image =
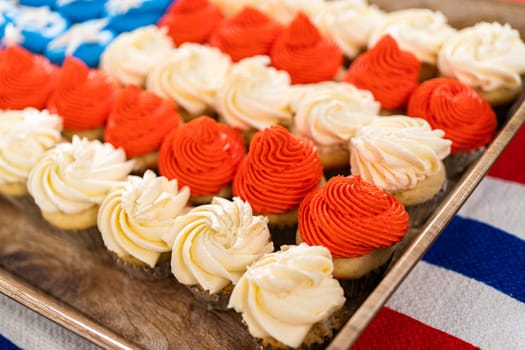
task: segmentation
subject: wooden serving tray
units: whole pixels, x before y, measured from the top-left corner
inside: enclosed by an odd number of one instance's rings
[[[59,324],[105,348],[132,349],[257,349],[256,344],[235,312],[221,312],[209,311],[195,299],[187,289],[177,283],[173,277],[160,281],[141,281],[131,279],[116,266],[105,251],[90,251],[72,244],[63,237],[54,233],[41,217],[17,209],[4,200],[0,200],[0,292],[23,304]],[[376,289],[367,297],[350,299],[344,307],[350,319],[329,345],[328,349],[347,350],[402,281],[431,245],[469,196],[525,120],[525,105],[520,99],[509,112],[507,108],[497,112],[506,114],[507,121],[479,161],[451,188],[451,192],[421,230],[411,232],[397,250],[394,262]],[[503,1],[477,0],[463,0],[460,5],[455,1],[421,1],[411,0],[393,2],[373,1],[386,11],[407,7],[427,7],[443,11],[453,25],[459,27],[473,24],[481,20],[494,20],[511,23],[525,37],[525,6]]]

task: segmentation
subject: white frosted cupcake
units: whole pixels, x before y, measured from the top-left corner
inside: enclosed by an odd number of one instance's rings
[[[146,27],[142,27],[130,32],[122,33],[106,48],[101,57],[100,68],[123,85],[127,85],[132,84],[144,87],[147,74],[173,49],[173,44],[166,32],[167,31],[152,25]]]
[[[521,74],[525,73],[525,44],[522,40],[518,31],[511,28],[509,24],[489,23],[483,22],[462,30],[448,40],[439,53],[438,68],[443,76],[454,78],[473,88],[491,105],[499,105],[507,103],[517,96],[522,88]]]
[[[170,272],[169,264],[170,248],[162,238],[174,223],[176,217],[184,212],[190,195],[188,187],[179,188],[176,180],[169,181],[166,177],[158,177],[151,170],[147,170],[143,177],[133,176],[128,176],[127,180],[112,187],[100,206],[97,219],[97,225],[107,249],[114,254],[116,260],[131,276],[141,279],[160,279],[168,276]]]
[[[161,97],[174,100],[179,106],[179,112],[186,122],[200,116],[213,114],[217,90],[225,78],[231,66],[231,59],[216,48],[191,43],[187,43],[171,51],[148,75],[146,85],[147,89],[154,92]]]
[[[290,105],[293,94],[290,77],[287,72],[278,70],[269,66],[271,59],[267,56],[256,56],[251,58],[244,59],[234,65],[218,90],[216,100],[216,107],[220,120],[232,127],[242,130],[248,144],[255,132],[274,125],[290,126],[292,121],[292,114]]]
[[[210,204],[198,206],[186,214],[177,218],[171,230],[164,238],[172,249],[171,269],[173,274],[179,282],[190,287],[196,296],[207,303],[209,307],[220,310],[226,308],[233,285],[241,278],[248,266],[264,254],[273,251],[273,243],[271,242],[266,217],[253,215],[251,207],[248,203],[236,198],[231,201],[216,196]]]
[[[44,219],[57,229],[56,232],[62,233],[84,246],[90,248],[103,247],[96,225],[98,208],[111,187],[119,181],[123,181],[133,168],[133,161],[127,161],[123,149],[115,149],[110,143],[102,143],[97,140],[91,141],[74,136],[71,143],[62,143],[44,153],[29,174],[27,185],[29,191],[39,208]]]
[[[239,281],[232,292],[229,305],[242,315],[251,335],[257,339],[264,349],[283,349],[296,348],[307,349],[321,347],[345,322],[344,312],[340,311],[345,301],[344,292],[338,281],[332,277],[333,264],[330,252],[325,247],[302,244],[297,246],[282,246],[280,251],[265,255],[252,265]]]
[[[351,171],[353,175],[360,175],[363,180],[391,193],[406,207],[409,217],[411,226],[418,226],[423,223],[437,206],[445,193],[447,181],[443,161],[450,153],[452,142],[443,138],[445,133],[441,130],[432,130],[429,124],[423,119],[404,116],[378,117],[370,124],[360,129],[350,142],[350,151]]]
[[[58,115],[49,114],[47,110],[39,111],[32,108],[27,108],[23,110],[14,110],[0,111],[0,194],[24,211],[31,212],[35,207],[32,199],[29,195],[27,187],[27,179],[30,171],[45,151],[53,147],[61,140],[62,120]]]

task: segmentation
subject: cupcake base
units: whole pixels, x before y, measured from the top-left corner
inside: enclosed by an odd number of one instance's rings
[[[104,127],[100,127],[95,129],[89,130],[80,131],[70,130],[63,130],[63,137],[65,138],[69,141],[71,141],[74,135],[77,135],[82,138],[86,138],[89,140],[95,140],[97,139],[102,141],[104,137]]]
[[[339,282],[344,291],[345,297],[350,298],[366,295],[372,291],[377,285],[381,280],[389,266],[392,260],[393,254],[393,250],[388,260],[383,264],[362,277],[357,279],[347,280],[339,279]]]
[[[208,291],[201,289],[200,285],[186,286],[198,301],[206,305],[208,310],[226,311],[228,308],[229,299],[233,289],[233,284],[230,284],[222,290],[217,293],[211,293]]]
[[[138,175],[142,176],[147,169],[155,170],[157,168],[158,160],[158,155],[159,155],[158,151],[154,151],[156,152],[151,152],[144,155],[133,158],[134,164],[132,171],[132,173]]]
[[[168,278],[171,274],[170,257],[171,256],[170,252],[161,254],[157,265],[153,268],[130,256],[120,257],[115,253],[108,251],[116,265],[129,276],[134,279],[147,281],[156,280],[160,280]]]
[[[214,197],[219,197],[229,199],[233,198],[232,197],[232,190],[231,186],[226,186],[221,189],[218,193],[210,195],[192,196],[190,197],[189,201],[192,205],[196,206],[211,203]]]
[[[410,227],[415,228],[419,227],[424,224],[434,211],[439,205],[445,196],[448,182],[449,181],[445,180],[440,190],[430,199],[425,202],[418,204],[405,206],[405,208],[408,213],[409,217]]]
[[[295,209],[289,212],[281,214],[254,214],[257,215],[262,215],[268,217],[268,226],[271,236],[272,241],[274,245],[275,250],[279,250],[280,245],[288,245],[295,244],[295,233],[297,229],[297,221],[298,209]]]
[[[478,159],[480,158],[485,150],[485,148],[484,147],[468,152],[462,151],[452,154],[445,158],[444,162],[446,169],[447,179],[456,179],[461,176],[466,169]]]

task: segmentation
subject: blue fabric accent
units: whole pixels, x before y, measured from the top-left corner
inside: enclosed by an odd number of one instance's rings
[[[427,253],[423,260],[429,263],[454,271],[490,286],[520,301],[525,303],[525,241],[504,231],[481,222],[456,216]]]
[[[19,348],[12,343],[7,339],[1,336],[0,337],[0,350],[20,350]]]

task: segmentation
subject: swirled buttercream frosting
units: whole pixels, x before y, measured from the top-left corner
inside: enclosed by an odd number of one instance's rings
[[[332,277],[333,265],[332,258],[328,249],[320,246],[309,246],[305,244],[295,246],[282,246],[280,251],[263,256],[249,268],[234,288],[228,305],[241,314],[248,327],[250,334],[257,338],[263,338],[272,337],[282,343],[294,348],[300,346],[303,340],[313,325],[330,317],[332,313],[341,308],[345,302],[344,293],[338,281]]]
[[[166,135],[179,126],[181,122],[180,117],[177,111],[177,105],[173,102],[162,98],[149,91],[145,91],[134,85],[130,85],[121,91],[110,114],[105,131],[104,139],[115,146],[123,148],[128,157],[137,157],[158,150]]]
[[[127,180],[119,183],[111,189],[100,206],[97,219],[97,224],[102,236],[105,246],[120,257],[130,256],[152,267],[156,265],[161,254],[172,250],[162,238],[171,228],[177,216],[181,214],[189,198],[189,190],[186,186],[179,190],[176,180],[169,180],[164,177],[158,177],[151,170],[147,170],[143,177],[133,176],[128,176]]]
[[[300,12],[290,24],[276,39],[270,54],[272,61],[272,65],[278,69],[287,71],[290,75],[293,84],[304,83],[313,83],[328,80],[332,80],[341,67],[343,62],[343,55],[341,49],[332,41],[322,36],[318,30],[310,20],[304,13]]]
[[[445,133],[445,138],[452,141],[451,152],[453,154],[459,151],[473,151],[486,145],[493,139],[497,126],[496,115],[488,103],[472,88],[455,79],[437,78],[426,81],[416,89],[409,100],[407,112],[408,116],[419,117],[427,120],[433,129],[442,129]]]
[[[236,198],[231,201],[219,197],[215,197],[210,204],[198,206],[186,214],[177,218],[170,231],[165,237],[172,249],[172,272],[179,282],[186,285],[198,285],[211,293],[217,293],[231,283],[235,284],[245,272],[247,267],[263,255],[273,251],[273,245],[271,241],[266,217],[252,215],[252,209],[248,203]]]
[[[312,192],[303,200],[299,209],[298,218],[299,230],[302,241],[313,246],[321,245],[329,249],[334,258],[349,258],[362,256],[368,254],[375,249],[389,247],[400,241],[407,232],[409,226],[408,215],[402,203],[389,193],[368,182],[362,181],[359,176],[346,177],[338,176],[332,178],[322,187]]]
[[[317,187],[322,180],[323,170],[317,151],[308,139],[291,135],[288,130],[280,126],[273,126],[256,133],[251,141],[249,153],[242,162],[235,177],[233,185],[233,194],[250,203],[255,212],[266,214],[280,214],[288,212],[298,207],[305,195]]]
[[[371,123],[358,130],[357,135],[350,140],[351,168],[352,174],[361,176],[363,180],[372,183],[382,189],[393,193],[415,187],[419,182],[440,171],[442,166],[442,160],[449,155],[452,141],[444,139],[444,132],[440,130],[433,130],[424,119],[404,116],[378,117]]]
[[[60,143],[53,148],[45,152],[29,174],[28,183],[28,189],[41,211],[49,213],[61,212],[67,214],[77,214],[101,203],[111,187],[124,180],[133,168],[133,161],[127,161],[123,149],[115,149],[110,143],[103,143],[97,140],[91,141],[87,139],[82,139],[74,135],[71,143]]]
[[[238,131],[223,124],[218,123],[210,117],[204,116],[193,120],[169,133],[162,144],[159,156],[158,166],[160,173],[170,179],[176,178],[182,186],[189,186],[192,196],[200,196],[217,194],[225,187],[229,186],[245,153],[244,141]]]

